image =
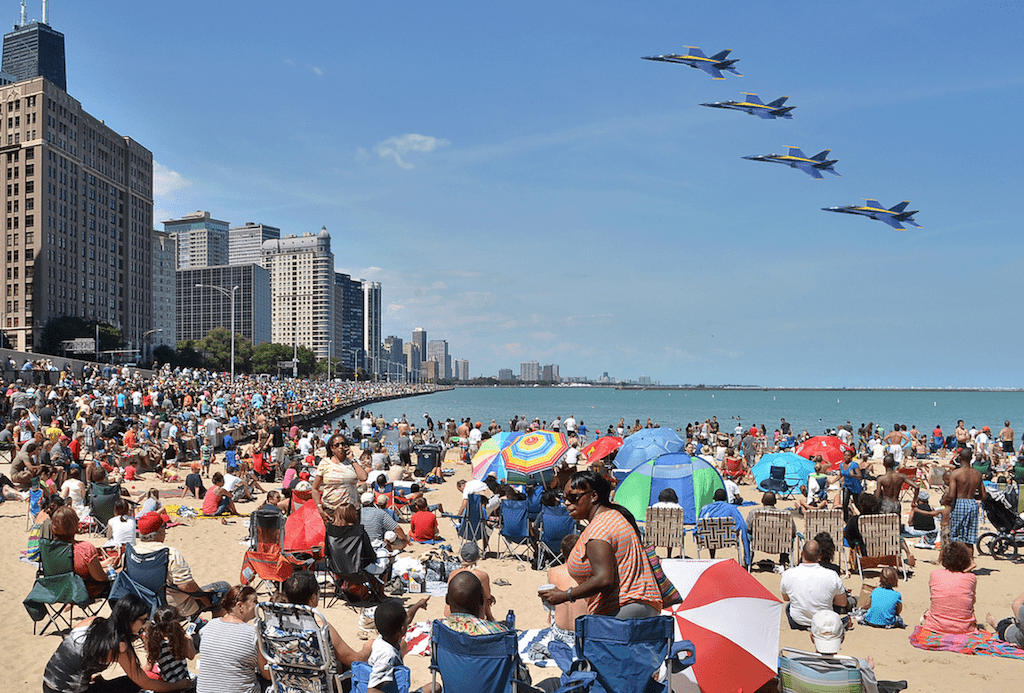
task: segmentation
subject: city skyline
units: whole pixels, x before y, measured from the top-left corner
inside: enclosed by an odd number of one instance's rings
[[[883,7],[740,3],[734,20],[714,20],[703,3],[653,2],[640,8],[601,1],[585,10],[534,3],[504,9],[456,2],[450,6],[329,7],[297,1],[288,12],[306,21],[302,32],[281,33],[277,6],[116,4],[102,0],[87,5],[51,3],[50,24],[67,38],[69,94],[154,152],[156,220],[207,208],[220,219],[263,221],[294,235],[329,228],[338,271],[383,284],[383,334],[407,335],[419,324],[486,375],[527,359],[561,363],[566,374],[641,373],[659,382],[722,382],[822,386],[998,386],[1018,384],[1022,374],[1013,346],[1024,334],[998,310],[1015,291],[1010,263],[1017,250],[1014,157],[997,156],[1019,139],[1015,117],[1022,98],[1016,42],[1024,21],[1013,8],[915,2]],[[813,152],[830,147],[843,177],[816,182],[783,167],[758,167],[740,159],[788,145]],[[688,43],[712,53],[730,47],[744,77],[717,82],[684,66],[645,62],[640,56],[683,51]],[[876,222],[819,211],[874,197],[888,207],[907,199],[924,228],[897,232]],[[744,92],[790,96],[792,121],[766,121],[697,104],[736,98]],[[949,46],[986,46],[986,61],[948,61]],[[779,36],[827,38],[828,51],[809,51],[806,41],[780,41]]]

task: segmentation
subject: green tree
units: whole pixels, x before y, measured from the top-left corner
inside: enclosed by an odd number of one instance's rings
[[[263,342],[256,346],[252,358],[252,372],[262,374],[278,374],[277,362],[292,359],[292,347],[284,345],[267,342]]]
[[[230,330],[219,327],[210,331],[200,344],[201,349],[205,356],[207,364],[211,369],[224,372],[230,370],[231,338]],[[234,346],[235,350],[235,372],[248,372],[252,361],[253,349],[252,344],[240,334],[236,333]]]
[[[178,366],[178,355],[174,349],[168,345],[162,344],[153,349],[153,362],[162,364],[169,363],[173,366]]]
[[[201,347],[200,343],[194,340],[186,340],[177,343],[177,365],[182,367],[193,368],[200,368],[205,367],[205,359],[199,350]]]
[[[87,321],[79,317],[63,316],[49,320],[41,332],[39,343],[33,346],[36,352],[55,355],[63,355],[63,341],[78,338],[95,338],[99,324],[99,352],[121,349],[125,346],[122,332],[113,326],[95,320]]]

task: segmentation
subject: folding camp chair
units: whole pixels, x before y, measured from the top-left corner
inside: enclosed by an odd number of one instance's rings
[[[544,485],[539,484],[528,488],[526,493],[528,502],[528,519],[533,524],[544,508],[541,501],[545,489]]]
[[[648,507],[647,512],[644,533],[645,541],[655,547],[666,547],[670,556],[673,548],[678,547],[680,556],[683,557],[686,531],[684,524],[685,511],[681,508],[660,508]]]
[[[849,564],[843,548],[845,523],[844,523],[842,510],[838,508],[832,509],[808,509],[805,513],[805,539],[810,540],[823,531],[829,534],[839,554],[839,561],[841,566],[845,564],[845,570],[849,572]]]
[[[121,486],[114,484],[100,484],[94,483],[89,486],[90,525],[94,533],[101,535],[105,534],[109,520],[115,515],[114,505],[121,496]]]
[[[367,693],[372,668],[368,663],[360,661],[352,662],[351,673],[352,684],[351,693]],[[409,668],[403,665],[399,665],[394,668],[394,676],[398,693],[409,693],[411,686],[411,676]]]
[[[783,554],[794,555],[795,531],[794,522],[789,512],[785,510],[768,508],[760,508],[750,513],[747,519],[750,551],[750,562],[747,567],[749,571],[753,561],[753,556],[755,552],[759,551],[771,554],[776,558]]]
[[[575,521],[563,506],[549,507],[545,506],[538,517],[539,537],[536,545],[535,558],[535,569],[544,570],[563,562],[561,551],[561,543],[564,537],[575,532],[576,528]]]
[[[792,488],[786,480],[786,467],[772,465],[770,469],[769,477],[763,480],[760,485],[762,490],[775,492],[777,494],[781,494],[783,498],[791,497]]]
[[[859,665],[855,658],[841,655],[824,655],[802,651],[790,648],[783,648],[779,658],[780,690],[784,693],[861,693],[863,689]]]
[[[710,551],[714,551],[736,545],[738,556],[737,561],[742,565],[742,545],[734,519],[730,517],[707,517],[699,519],[695,530],[698,558],[700,558],[700,549],[704,548]]]
[[[468,542],[478,543],[481,548],[481,552],[485,554],[488,538],[484,498],[479,494],[471,494],[468,499],[466,510],[461,518],[452,517],[456,532],[460,539],[460,552],[463,545]]]
[[[72,628],[74,606],[78,606],[87,617],[98,611],[99,607],[89,595],[84,579],[74,572],[74,551],[73,544],[55,539],[43,538],[39,540],[40,552],[40,567],[34,585],[23,603],[33,622],[33,635],[38,622],[50,616],[38,634],[43,635],[49,626],[54,625],[60,630]]]
[[[330,608],[340,599],[351,605],[367,603],[378,603],[383,600],[382,583],[370,570],[375,569],[377,562],[377,555],[363,526],[358,524],[349,526],[327,525],[326,530],[326,567],[333,577],[335,587],[333,595],[329,595],[327,590],[322,590],[326,609]],[[364,598],[357,598],[352,595],[358,595]]]
[[[525,563],[532,563],[533,559],[531,555],[533,540],[531,536],[528,515],[528,500],[511,500],[506,498],[502,500],[500,507],[501,517],[501,524],[500,537],[508,552],[508,556]]]
[[[258,647],[267,662],[271,677],[271,691],[278,693],[293,693],[298,690],[307,693],[341,693],[343,680],[350,674],[340,675],[330,638],[330,626],[321,613],[310,606],[262,602],[258,605],[256,626]]]
[[[241,573],[241,582],[252,586],[260,593],[270,597],[293,572],[294,565],[283,553],[286,520],[282,512],[261,508],[250,514],[250,550],[244,555]]]
[[[432,680],[436,691],[438,676],[442,680],[445,693],[513,693],[536,690],[517,678],[521,665],[516,631],[506,631],[494,634],[472,635],[457,632],[447,627],[441,619],[433,621],[431,636],[431,662]]]
[[[858,571],[863,581],[863,567],[871,568],[886,565],[902,569],[904,581],[907,579],[907,570],[901,550],[901,539],[899,515],[894,513],[874,515],[860,515],[858,521],[858,526],[864,542],[864,554],[855,552]]]
[[[667,682],[656,681],[651,677],[665,665],[664,673],[679,673],[696,662],[694,643],[687,640],[675,642],[675,627],[673,616],[661,615],[648,618],[621,620],[613,617],[588,615],[577,617],[575,627],[575,650],[557,640],[549,644],[549,651],[563,673],[561,693],[640,693],[671,692],[671,685]],[[685,651],[688,655],[680,659],[680,654]]]
[[[122,569],[115,580],[108,598],[111,606],[121,597],[130,593],[137,595],[150,606],[151,610],[167,604],[167,577],[169,558],[169,549],[165,548],[150,553],[137,553],[134,546],[126,543]]]

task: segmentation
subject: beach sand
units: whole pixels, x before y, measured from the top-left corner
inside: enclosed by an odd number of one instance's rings
[[[879,630],[860,625],[848,634],[841,653],[861,657],[873,656],[878,679],[909,681],[909,691],[962,691],[983,692],[1012,690],[1024,669],[1024,662],[993,657],[980,657],[914,649],[907,640],[910,632],[928,606],[928,575],[936,567],[937,551],[914,549],[918,561],[915,574],[900,586],[908,629]],[[59,642],[57,635],[32,636],[32,624],[21,602],[32,586],[35,568],[18,560],[27,540],[25,504],[7,501],[0,506],[0,554],[2,558],[0,605],[4,617],[0,627],[0,641],[6,643],[0,659],[4,673],[4,692],[40,691],[42,671]],[[181,549],[200,585],[220,579],[237,584],[248,532],[241,518],[230,518],[226,526],[216,519],[191,519],[167,531],[167,543]],[[491,576],[495,618],[502,619],[510,608],[515,611],[518,629],[545,627],[545,614],[535,590],[547,581],[544,574],[510,559],[486,558],[479,566]],[[982,621],[988,610],[999,619],[1009,615],[1009,603],[1024,590],[1024,567],[982,556],[978,558],[979,573],[976,615]],[[471,474],[469,465],[447,461],[445,467],[454,467],[457,473],[443,484],[431,487],[428,497],[431,503],[443,502],[446,509],[457,510],[461,499],[454,482]],[[340,604],[324,612],[349,644],[359,648],[357,611]],[[780,645],[812,650],[807,632],[791,631],[782,615]],[[409,656],[405,662],[411,668],[414,687],[429,681],[429,657]],[[754,577],[778,596],[780,575],[755,569]],[[444,601],[434,596],[419,620],[443,616]],[[165,492],[177,485],[144,481],[127,485],[137,494],[155,485]],[[856,594],[860,593],[861,582],[856,572],[843,582]],[[456,540],[450,520],[439,520],[444,538]],[[532,668],[534,683],[553,675],[552,669]],[[198,507],[199,500],[163,498],[164,505],[183,504]],[[760,494],[749,485],[740,487],[746,498],[759,500]],[[415,556],[425,553],[430,547],[415,545],[406,552]],[[239,505],[243,513],[257,508],[256,502]],[[403,595],[406,604],[418,599],[420,595]],[[695,546],[687,545],[687,556],[695,557]],[[719,554],[720,559],[735,556],[729,550]],[[497,535],[492,535],[491,550],[497,549]],[[492,584],[503,577],[511,586]],[[803,520],[797,519],[798,530],[803,532]],[[877,584],[876,573],[868,579]]]

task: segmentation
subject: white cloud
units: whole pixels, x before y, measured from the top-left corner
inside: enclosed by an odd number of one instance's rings
[[[153,191],[154,197],[163,197],[172,196],[176,192],[184,189],[189,186],[191,182],[178,173],[155,161],[153,163]]]
[[[318,67],[314,66],[310,66],[311,71],[315,74],[319,76],[323,75],[324,73],[322,69]]]
[[[425,153],[450,144],[448,140],[418,134],[409,133],[396,137],[391,137],[375,145],[374,150],[381,158],[393,157],[396,163],[402,168],[407,170],[414,168],[413,164],[404,161],[402,156],[411,152]]]
[[[532,338],[542,341],[549,341],[555,338],[556,335],[552,332],[548,331],[539,331],[531,334]]]
[[[440,281],[435,281],[430,287],[436,290],[448,289],[448,286],[444,282]]]

